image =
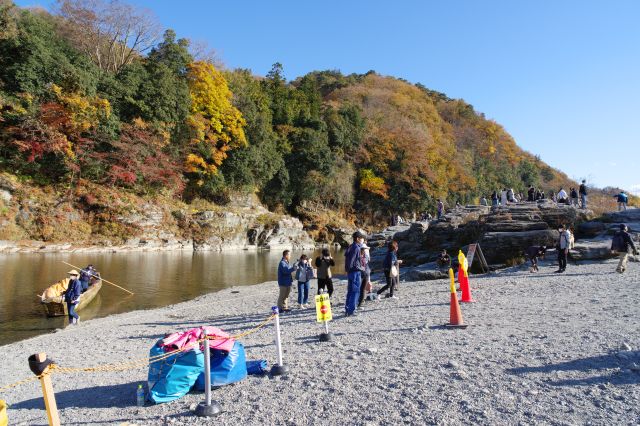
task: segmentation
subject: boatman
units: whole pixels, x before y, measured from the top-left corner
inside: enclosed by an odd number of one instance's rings
[[[75,310],[79,302],[80,297],[82,292],[82,285],[79,279],[78,280],[79,274],[76,270],[72,270],[68,272],[69,278],[69,283],[66,290],[64,294],[64,299],[67,304],[69,320],[69,324],[78,324],[80,318]]]

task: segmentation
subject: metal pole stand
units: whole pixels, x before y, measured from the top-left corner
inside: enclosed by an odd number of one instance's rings
[[[222,413],[222,406],[216,401],[212,401],[211,396],[210,350],[206,332],[204,330],[204,335],[205,339],[204,344],[205,370],[205,401],[199,403],[195,410],[195,414],[200,417],[212,417]]]
[[[59,426],[61,425],[51,379],[50,375],[47,373],[52,363],[51,359],[47,359],[46,353],[39,353],[30,356],[28,359],[30,369],[35,375],[40,377],[43,394],[48,420],[50,426]]]
[[[278,363],[272,367],[271,372],[271,376],[282,376],[288,374],[289,370],[283,363],[283,358],[281,342],[280,336],[280,332],[279,311],[277,306],[272,306],[272,312],[275,316],[276,340],[277,351],[278,359]]]

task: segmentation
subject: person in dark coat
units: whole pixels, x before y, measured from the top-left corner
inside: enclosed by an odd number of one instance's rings
[[[345,315],[350,316],[355,314],[356,306],[359,295],[361,283],[362,273],[365,269],[361,259],[361,248],[366,236],[358,230],[352,234],[353,242],[348,248],[345,253],[345,269],[348,278],[347,293],[345,303]]]
[[[544,258],[546,251],[546,246],[542,245],[543,246],[534,245],[526,249],[525,254],[529,259],[531,263],[531,267],[530,272],[536,272],[539,270],[538,265],[538,258],[540,257]]]
[[[402,261],[397,258],[398,244],[396,241],[391,241],[388,245],[388,250],[385,258],[383,262],[383,270],[386,281],[386,285],[377,291],[378,296],[388,289],[389,289],[389,298],[396,298],[393,293],[397,288],[399,277],[399,267]],[[395,276],[391,269],[395,267]]]
[[[69,282],[66,290],[64,294],[64,299],[67,305],[69,321],[69,324],[78,324],[80,319],[79,316],[75,310],[79,302],[80,297],[82,292],[82,285],[79,279],[78,280],[79,274],[76,270],[72,270],[68,272],[69,278]]]
[[[332,296],[334,289],[333,287],[331,267],[335,266],[335,262],[331,255],[328,248],[324,248],[322,251],[322,255],[317,257],[315,261],[315,265],[317,269],[318,289],[318,295],[322,291],[326,289],[330,298]]]
[[[635,245],[626,225],[621,223],[620,230],[615,233],[612,242],[611,251],[619,255],[619,262],[616,271],[619,273],[624,273],[626,269],[630,247],[635,255],[638,255],[638,251]]]

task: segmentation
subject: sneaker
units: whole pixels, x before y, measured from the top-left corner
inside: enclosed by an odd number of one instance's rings
[[[395,295],[391,295],[387,298],[393,299],[397,299],[399,298]]]
[[[553,272],[556,273],[561,273],[564,271],[560,269],[556,271]]]

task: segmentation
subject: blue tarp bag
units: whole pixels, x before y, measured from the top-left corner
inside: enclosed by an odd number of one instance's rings
[[[149,392],[148,399],[156,404],[171,401],[180,398],[188,393],[204,370],[204,356],[201,350],[196,346],[195,348],[187,351],[178,353],[160,361],[150,364],[148,375],[148,384]],[[166,352],[156,344],[150,351],[150,357],[161,355]]]
[[[245,351],[242,343],[236,341],[231,351],[227,352],[219,350],[211,350],[210,360],[211,374],[211,385],[217,387],[237,382],[247,377],[247,369]],[[201,391],[205,391],[205,376],[202,369],[200,374],[197,378],[195,388]]]

